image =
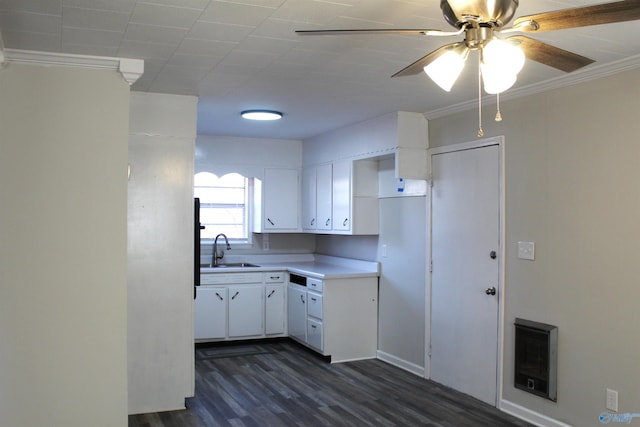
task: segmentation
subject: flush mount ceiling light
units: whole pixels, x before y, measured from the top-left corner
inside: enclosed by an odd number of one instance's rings
[[[244,119],[262,121],[270,121],[282,119],[283,115],[281,112],[269,110],[246,110],[241,112],[241,115]]]

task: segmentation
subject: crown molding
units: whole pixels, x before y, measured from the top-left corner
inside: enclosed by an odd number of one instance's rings
[[[107,57],[47,52],[10,49],[4,49],[4,56],[5,62],[10,63],[65,67],[114,70],[120,73],[130,86],[144,73],[144,61],[139,59]]]
[[[566,75],[507,91],[500,94],[501,101],[516,99],[543,92],[557,89],[586,82],[600,78],[632,70],[640,67],[640,55],[636,55],[631,57],[601,65],[590,67],[586,69],[575,71]],[[425,112],[424,114],[427,119],[436,119],[457,113],[474,109],[479,105],[476,99],[438,109]],[[482,97],[482,103],[492,104],[496,102],[495,95]]]

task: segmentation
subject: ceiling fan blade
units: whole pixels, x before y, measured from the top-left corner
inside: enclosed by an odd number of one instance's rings
[[[524,32],[540,32],[596,25],[630,21],[640,19],[640,0],[624,0],[615,2],[555,11],[520,17],[516,20],[512,26]],[[535,21],[536,25],[526,25],[530,21]]]
[[[353,34],[386,34],[409,35],[421,35],[425,36],[430,35],[456,35],[458,32],[451,33],[438,30],[420,29],[335,29],[331,30],[296,30],[295,33],[301,35],[330,35]]]
[[[401,70],[391,76],[394,77],[400,77],[419,74],[419,73],[424,72],[424,67],[428,65],[436,59],[447,51],[456,47],[463,43],[457,42],[455,43],[447,44],[435,50]]]
[[[507,38],[507,40],[516,41],[518,45],[524,52],[526,57],[532,60],[566,72],[571,72],[590,64],[596,61],[591,59],[527,37],[518,35]]]

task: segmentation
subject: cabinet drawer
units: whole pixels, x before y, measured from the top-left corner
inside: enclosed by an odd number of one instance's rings
[[[286,274],[285,272],[265,272],[264,275],[264,279],[265,283],[284,283]]]
[[[323,350],[323,322],[312,319],[307,319],[307,344],[322,352]]]
[[[311,278],[307,278],[307,288],[310,290],[321,293],[323,292],[323,281],[319,279]]]
[[[312,292],[308,292],[307,297],[308,307],[307,305],[308,315],[319,319],[323,319],[323,297],[321,294],[317,294]]]
[[[244,283],[262,283],[263,277],[261,272],[257,272],[253,273],[217,273],[201,274],[201,285],[217,284],[220,285]]]

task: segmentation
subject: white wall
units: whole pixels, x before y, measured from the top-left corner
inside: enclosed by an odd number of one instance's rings
[[[229,173],[235,172],[247,177],[256,177],[263,180],[265,168],[300,168],[302,161],[302,141],[295,140],[264,139],[221,136],[198,135],[196,141],[195,168],[196,172],[212,172],[219,176]],[[315,236],[311,234],[292,233],[272,233],[270,234],[254,234],[252,244],[248,246],[232,245],[232,251],[226,251],[228,256],[240,256],[250,254],[311,253],[315,251]],[[201,254],[203,264],[211,261],[213,252],[212,243],[202,244]],[[268,239],[268,246],[263,244],[265,239]]]
[[[380,217],[379,236],[347,236],[317,235],[316,240],[317,253],[329,255],[376,261],[381,262],[381,275],[379,281],[379,310],[378,357],[418,374],[424,373],[425,344],[425,304],[426,216],[427,206],[424,194],[413,197],[395,197],[388,189],[396,186],[394,154],[398,147],[399,138],[398,113],[394,113],[328,133],[304,142],[304,164],[315,164],[330,161],[334,159],[379,157]],[[421,141],[424,145],[420,150],[426,154],[426,137],[412,129],[410,141]],[[387,257],[383,256],[383,244],[387,249]],[[416,128],[427,130],[425,125]],[[402,112],[410,116],[414,114]],[[411,148],[419,149],[417,145]]]
[[[194,394],[193,295],[193,179],[197,97],[132,92],[131,97],[131,118],[129,148],[129,161],[131,165],[128,200],[128,361],[129,413],[154,412],[184,408],[184,398]]]
[[[196,172],[208,171],[220,175],[233,172],[239,173],[248,177],[252,176],[263,180],[264,169],[276,167],[293,168],[300,168],[302,163],[302,141],[216,136],[198,135],[196,142],[195,163]]]
[[[126,327],[126,205],[127,137],[130,88],[117,72],[19,65],[10,63],[0,75],[0,425],[16,427],[49,426],[127,426]]]
[[[501,104],[503,120],[499,125],[486,119],[485,136],[504,135],[506,162],[506,236],[505,323],[503,396],[506,401],[575,426],[599,426],[598,415],[605,410],[605,389],[610,388],[619,391],[619,413],[637,413],[640,407],[640,341],[637,337],[640,265],[640,221],[640,158],[638,100],[640,96],[640,74],[637,70]],[[514,317],[521,317],[556,325],[559,329],[558,398],[557,404],[513,388]],[[471,111],[429,121],[431,147],[473,140],[477,129],[477,111]],[[536,242],[535,261],[518,260],[516,243],[520,240]]]

